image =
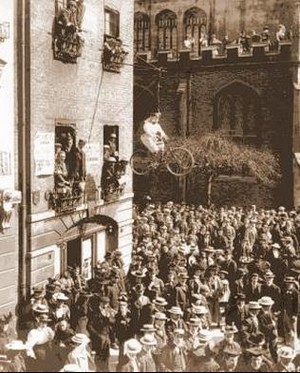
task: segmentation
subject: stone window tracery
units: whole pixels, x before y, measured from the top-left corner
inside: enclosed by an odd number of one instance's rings
[[[145,52],[149,51],[150,47],[150,19],[148,15],[144,13],[138,12],[136,14],[135,12],[134,23],[134,43],[136,50],[136,52]]]
[[[177,17],[175,13],[170,10],[165,9],[156,16],[156,23],[158,30],[158,51],[177,51],[178,44],[177,27]]]

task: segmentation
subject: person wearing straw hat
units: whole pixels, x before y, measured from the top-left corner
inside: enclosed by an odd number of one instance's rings
[[[247,359],[244,364],[245,366],[243,370],[243,371],[254,372],[269,372],[273,371],[274,363],[268,359],[265,355],[265,351],[260,347],[253,347],[246,350],[247,355]]]
[[[140,340],[141,345],[142,343],[142,351],[140,355],[138,357],[138,363],[140,368],[140,372],[156,372],[156,365],[153,354],[155,348],[157,344],[156,338],[154,336],[148,335],[144,335]]]
[[[238,348],[240,344],[235,341],[235,337],[238,333],[238,330],[234,323],[230,324],[232,325],[226,325],[226,326],[222,328],[222,330],[224,334],[224,339],[223,339],[216,344],[216,347],[221,354],[228,346]],[[221,363],[221,355],[219,355],[217,359],[217,363]]]
[[[79,334],[74,335],[71,340],[73,345],[74,346],[72,350],[68,355],[66,362],[68,364],[73,364],[81,368],[81,372],[91,372],[96,371],[95,363],[94,358],[91,353],[88,347],[90,340],[85,334]]]
[[[132,336],[131,325],[131,313],[128,306],[128,302],[124,301],[120,301],[119,304],[119,309],[117,314],[116,315],[116,322],[115,324],[116,336],[119,346],[119,359],[123,357],[124,353],[124,345],[127,340]]]
[[[173,338],[167,346],[163,349],[162,354],[161,366],[163,371],[180,372],[185,372],[187,367],[187,363],[188,351],[187,345],[184,339],[185,335],[185,331],[182,329],[175,329],[174,331]]]
[[[124,349],[124,357],[123,361],[121,361],[117,370],[117,371],[124,372],[140,372],[140,368],[138,360],[138,356],[141,352],[142,350],[142,346],[140,342],[136,339],[133,338],[125,342]]]
[[[67,320],[62,319],[56,324],[55,331],[55,336],[52,345],[53,354],[56,358],[56,360],[57,370],[61,369],[66,359],[69,352],[69,347],[71,339],[74,335],[75,334],[73,330],[71,329],[69,324]]]
[[[274,316],[271,309],[274,303],[271,297],[262,297],[259,301],[259,303],[262,307],[258,318],[261,332],[265,335],[266,342],[269,348],[272,359],[276,362],[278,357],[277,352],[278,336],[277,321]]]
[[[24,353],[27,347],[26,346],[22,341],[18,340],[14,340],[6,345],[6,353],[9,363],[6,371],[15,372],[25,372],[27,371],[25,362]]]
[[[63,293],[61,292],[54,294],[54,298],[56,301],[56,306],[54,310],[50,313],[50,317],[55,321],[53,322],[57,322],[62,319],[69,321],[71,316],[70,309],[65,303],[70,299]]]
[[[223,372],[235,372],[239,371],[238,366],[239,361],[242,353],[240,346],[233,345],[232,345],[227,346],[223,351],[223,355],[222,362],[220,365],[220,371]]]
[[[40,316],[37,316],[36,328],[32,329],[28,334],[26,346],[27,346],[27,354],[30,359],[30,371],[46,371],[50,370],[53,362],[51,360],[51,343],[54,338],[54,331],[47,325],[51,321],[49,318],[49,314],[44,312],[46,310],[40,310],[36,309],[35,312],[40,312]]]
[[[283,290],[282,301],[282,309],[281,318],[282,316],[283,329],[285,344],[294,348],[296,340],[297,330],[297,319],[299,308],[299,299],[298,292],[295,287],[295,278],[291,276],[286,276],[284,281],[285,285],[285,289]]]
[[[115,318],[116,312],[112,310],[109,304],[110,302],[108,297],[102,297],[97,300],[97,306],[94,311],[90,316],[87,328],[89,332],[92,343],[93,349],[96,353],[96,360],[97,368],[101,370],[108,370],[108,363],[110,355],[111,339],[111,331],[115,324]]]
[[[154,316],[154,320],[153,325],[156,330],[154,335],[157,342],[156,348],[153,352],[153,356],[156,363],[156,365],[157,371],[161,371],[161,361],[162,351],[166,346],[168,342],[168,338],[166,330],[166,324],[167,318],[165,314],[161,312],[157,312]]]
[[[185,323],[183,319],[183,312],[180,307],[174,306],[167,312],[169,312],[170,318],[166,323],[166,329],[169,340],[172,340],[174,333],[175,329],[186,329],[186,327]]]
[[[278,351],[278,363],[274,365],[273,371],[276,372],[295,372],[296,368],[293,362],[293,361],[295,357],[295,353],[294,349],[289,346],[282,346]]]
[[[61,372],[82,372],[81,368],[74,364],[68,364],[64,366],[60,371]]]
[[[249,338],[256,335],[261,332],[260,331],[260,327],[258,319],[258,315],[262,307],[261,306],[258,302],[252,301],[248,303],[248,316],[242,323],[241,338],[243,347],[246,348],[250,347],[249,344]]]
[[[163,313],[166,312],[166,307],[168,304],[168,303],[165,298],[161,297],[157,297],[157,298],[153,300],[152,314],[155,315],[155,313],[159,312]]]

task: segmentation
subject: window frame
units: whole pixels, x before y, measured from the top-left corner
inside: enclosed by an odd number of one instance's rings
[[[105,36],[109,36],[115,38],[119,38],[120,36],[120,13],[118,10],[110,8],[111,7],[105,7],[104,14],[104,32]],[[110,30],[107,30],[107,15],[109,15],[110,16],[109,25]],[[116,28],[113,31],[112,28]]]

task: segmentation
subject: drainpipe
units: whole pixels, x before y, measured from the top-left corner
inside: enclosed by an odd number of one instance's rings
[[[28,212],[28,207],[30,200],[28,202],[27,181],[27,169],[29,165],[27,161],[27,151],[26,153],[28,133],[27,131],[28,116],[26,95],[27,91],[26,72],[26,48],[28,40],[27,35],[29,0],[21,0],[17,2],[18,6],[17,10],[18,14],[17,31],[17,91],[18,113],[18,144],[19,150],[18,154],[19,180],[19,188],[22,193],[22,201],[20,206],[19,221],[19,304],[26,300],[27,293],[26,284],[27,276],[27,271],[26,258],[28,247],[27,216]]]

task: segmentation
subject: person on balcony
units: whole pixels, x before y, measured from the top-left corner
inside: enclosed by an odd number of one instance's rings
[[[71,193],[71,188],[70,184],[68,171],[66,165],[66,152],[64,151],[59,151],[56,157],[54,174],[55,180],[55,186],[57,190],[58,193],[67,194]]]

